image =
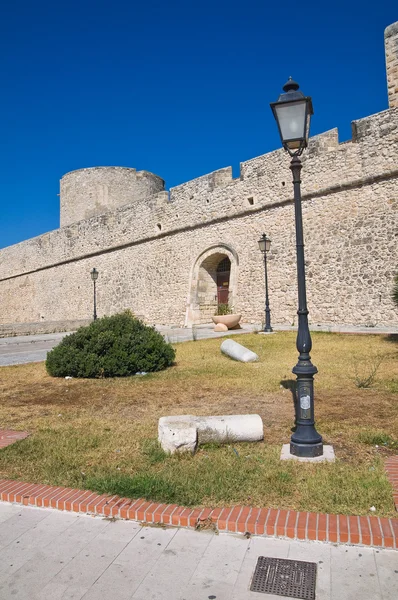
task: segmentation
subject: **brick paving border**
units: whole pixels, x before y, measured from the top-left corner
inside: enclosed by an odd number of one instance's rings
[[[387,476],[392,486],[393,490],[393,496],[396,510],[398,511],[398,454],[397,456],[393,456],[387,459],[385,465]]]
[[[1,449],[20,440],[24,439],[29,436],[29,433],[20,431],[6,430],[0,429],[0,449]]]
[[[193,509],[171,504],[165,504],[147,501],[143,499],[133,500],[105,494],[100,495],[93,492],[69,488],[26,483],[12,480],[0,480],[0,500],[29,506],[46,507],[80,513],[88,513],[105,517],[112,517],[138,521],[151,524],[160,524],[196,528],[215,528],[222,531],[235,533],[282,537],[301,540],[315,540],[326,542],[384,547],[398,550],[398,519],[390,519],[373,516],[354,516],[323,514],[307,512],[239,506],[211,509]]]

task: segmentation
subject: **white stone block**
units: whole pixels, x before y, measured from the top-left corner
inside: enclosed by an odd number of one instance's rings
[[[164,451],[172,454],[176,452],[189,452],[194,453],[197,445],[197,428],[195,423],[190,419],[194,418],[189,416],[183,416],[161,417],[158,424],[158,439]]]
[[[253,362],[259,359],[258,355],[240,344],[231,339],[226,339],[221,345],[221,352],[226,355],[235,360],[243,362]]]

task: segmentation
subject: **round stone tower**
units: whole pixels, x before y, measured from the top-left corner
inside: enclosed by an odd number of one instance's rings
[[[126,204],[133,204],[145,199],[158,192],[164,190],[164,181],[156,175],[146,171],[137,171],[133,168],[117,167],[94,167],[73,171],[64,175],[60,182],[60,227],[106,213]]]

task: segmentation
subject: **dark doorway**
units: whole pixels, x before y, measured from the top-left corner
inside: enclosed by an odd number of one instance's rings
[[[217,301],[218,305],[223,304],[228,304],[229,294],[229,285],[230,279],[231,263],[229,258],[225,256],[219,263],[217,267],[216,273],[217,277]]]

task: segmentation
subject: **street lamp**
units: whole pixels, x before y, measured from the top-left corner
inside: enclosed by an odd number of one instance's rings
[[[296,346],[299,353],[298,361],[292,371],[297,377],[296,402],[296,430],[291,437],[290,452],[294,456],[311,458],[323,455],[323,449],[322,436],[315,430],[314,411],[314,386],[313,377],[318,371],[311,361],[310,354],[312,343],[308,323],[308,314],[306,294],[303,233],[301,201],[300,176],[302,165],[299,157],[308,144],[310,120],[313,113],[312,100],[301,92],[297,83],[290,78],[283,88],[285,93],[281,94],[276,103],[271,103],[271,107],[278,126],[283,147],[292,158],[290,166],[293,176],[295,216],[298,290],[298,329]]]
[[[269,302],[268,291],[267,263],[267,254],[270,249],[271,241],[264,232],[261,237],[258,241],[259,249],[263,253],[264,261],[265,283],[265,323],[264,332],[269,333],[273,331],[271,326]]]
[[[91,278],[93,282],[94,290],[94,294],[93,298],[94,302],[93,319],[95,320],[97,319],[96,304],[96,282],[98,278],[98,274],[99,274],[95,267],[93,268],[90,273],[91,274]]]

